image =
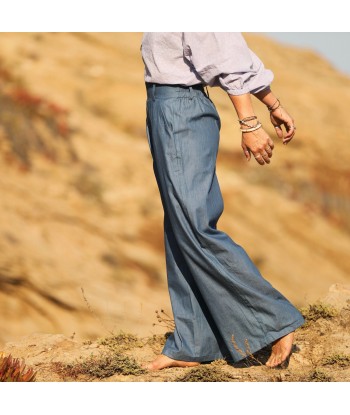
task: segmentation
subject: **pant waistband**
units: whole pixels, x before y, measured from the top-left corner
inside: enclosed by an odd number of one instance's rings
[[[209,97],[205,92],[204,85],[202,84],[197,84],[188,86],[176,84],[159,84],[146,82],[146,86],[147,94],[148,99],[154,99],[158,98],[162,99],[171,98],[186,97],[190,97],[199,94],[203,94]]]
[[[187,90],[192,88],[192,89],[204,91],[204,87],[203,84],[200,83],[188,86],[179,84],[161,84],[146,82],[146,88],[154,88],[171,87],[175,88],[186,89]]]

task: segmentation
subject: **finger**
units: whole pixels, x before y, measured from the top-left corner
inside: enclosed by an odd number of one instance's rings
[[[278,137],[282,139],[283,139],[283,132],[280,126],[275,126],[275,130]]]
[[[260,165],[264,165],[265,163],[263,158],[261,154],[257,153],[259,154],[254,154],[254,156],[256,160]]]
[[[264,150],[261,154],[263,159],[265,162],[265,163],[269,164],[270,162],[270,158],[267,152],[265,151]]]
[[[274,148],[274,142],[273,141],[269,136],[268,140],[268,144],[272,151]]]
[[[249,160],[250,162],[251,156],[251,155],[250,151],[247,146],[243,143],[242,144],[242,148],[245,156],[248,162]]]
[[[283,140],[283,144],[287,144],[294,138],[295,132],[295,128],[293,132],[290,132],[292,133],[288,136],[286,135]]]
[[[286,129],[286,133],[283,141],[290,141],[294,135],[295,133],[295,128],[293,122],[294,121],[292,121],[285,124]]]
[[[270,146],[268,144],[265,148],[266,153],[267,153],[270,158],[272,157],[272,150]]]

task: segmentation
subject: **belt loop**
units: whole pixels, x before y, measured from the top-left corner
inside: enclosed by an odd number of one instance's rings
[[[192,86],[189,86],[190,96],[190,98],[188,99],[192,100],[193,98],[193,90]]]
[[[154,83],[152,86],[152,100],[155,101],[155,92],[156,86]]]

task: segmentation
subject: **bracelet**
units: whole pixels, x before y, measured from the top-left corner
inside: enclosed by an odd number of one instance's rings
[[[251,117],[242,118],[244,119],[240,119],[237,121],[241,124],[239,125],[244,125],[250,128],[252,128],[256,126],[259,122],[257,119],[257,116],[249,116]],[[254,126],[250,124],[247,123],[247,121],[251,121],[253,120],[257,120],[257,124]]]
[[[279,108],[282,108],[282,106],[279,102],[279,105],[275,108],[274,108],[269,112],[271,113]]]
[[[241,129],[239,130],[243,133],[247,133],[250,132],[255,131],[262,127],[262,125],[259,121],[256,126],[246,129]]]
[[[277,98],[275,102],[270,106],[267,106],[267,108],[269,111],[270,112],[271,112],[277,109],[281,106],[280,100]],[[277,102],[278,102],[278,106],[275,108],[273,108]]]
[[[252,116],[246,117],[241,120],[239,118],[239,121],[238,119],[239,123],[243,123],[247,121],[251,121],[258,118],[256,117],[258,116],[253,115],[255,116]]]

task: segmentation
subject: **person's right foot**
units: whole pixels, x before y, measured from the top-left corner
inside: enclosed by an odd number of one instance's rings
[[[294,332],[293,332],[279,339],[273,343],[271,355],[265,365],[272,368],[278,366],[285,362],[288,358],[290,356],[293,344],[294,336]]]

